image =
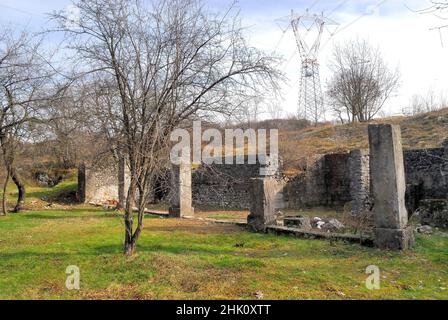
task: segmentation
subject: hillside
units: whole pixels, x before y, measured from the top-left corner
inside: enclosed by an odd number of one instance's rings
[[[364,148],[368,148],[368,136],[367,129],[368,123],[355,123],[357,124],[337,125],[324,125],[316,127],[309,127],[301,130],[291,131],[280,129],[279,138],[279,143],[280,153],[284,160],[285,173],[291,175],[297,173],[300,169],[304,160],[313,155],[318,154],[347,152],[354,149]],[[388,123],[400,125],[402,130],[403,145],[405,149],[418,149],[438,147],[442,145],[443,141],[448,138],[448,108],[436,112],[428,113],[410,117],[395,117],[376,120],[370,123]]]

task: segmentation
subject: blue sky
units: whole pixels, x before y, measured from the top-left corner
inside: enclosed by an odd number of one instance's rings
[[[300,64],[292,32],[288,31],[285,36],[274,20],[290,14],[291,8],[300,13],[313,5],[312,12],[330,14],[330,18],[340,23],[342,31],[328,41],[322,50],[320,57],[322,84],[324,88],[326,80],[330,77],[328,63],[333,43],[340,42],[358,37],[367,39],[373,44],[379,46],[388,62],[394,66],[399,65],[402,75],[402,85],[400,89],[387,105],[385,109],[386,115],[399,114],[408,103],[412,94],[424,94],[432,87],[437,91],[448,90],[448,28],[441,34],[445,46],[442,46],[439,33],[428,29],[441,24],[439,19],[431,15],[418,15],[407,8],[420,9],[428,6],[430,0],[299,0],[239,0],[238,4],[244,24],[251,27],[248,35],[253,46],[282,55],[286,60],[282,67],[289,79],[282,89],[285,99],[282,103],[284,114],[296,113],[297,105]],[[47,25],[47,18],[45,14],[54,10],[63,10],[70,4],[71,0],[43,0],[39,1],[27,0],[0,0],[0,23],[16,28],[39,31]],[[232,1],[214,0],[204,0],[212,10],[222,10],[230,5]]]

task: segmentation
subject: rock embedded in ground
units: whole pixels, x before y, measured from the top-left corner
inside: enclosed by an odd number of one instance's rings
[[[432,234],[433,232],[433,230],[431,226],[425,225],[423,226],[417,227],[416,231],[419,233],[424,234]]]
[[[346,227],[341,223],[341,222],[336,219],[330,219],[328,222],[323,225],[323,228],[327,230],[340,230]]]

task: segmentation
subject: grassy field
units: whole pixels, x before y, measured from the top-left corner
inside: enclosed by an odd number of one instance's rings
[[[321,240],[300,240],[292,238],[250,233],[236,226],[214,224],[204,221],[168,219],[148,215],[135,257],[127,258],[122,255],[123,219],[119,212],[81,205],[72,205],[58,201],[77,189],[74,178],[52,188],[28,187],[27,212],[0,217],[0,299],[255,299],[257,292],[262,291],[264,299],[448,299],[448,234],[440,233],[430,236],[419,235],[415,249],[404,253],[385,252],[346,243],[331,243]],[[246,211],[220,211],[216,209],[198,210],[198,216],[204,218],[245,220]],[[66,268],[71,265],[79,266],[81,274],[81,290],[71,292],[65,288]],[[370,265],[377,265],[381,271],[381,290],[370,291],[365,288],[366,268]],[[9,188],[11,203],[15,196],[15,188]]]
[[[74,207],[64,211],[50,209],[0,217],[0,299],[250,299],[254,299],[257,291],[262,291],[265,299],[448,299],[448,238],[442,234],[430,236],[419,236],[415,250],[404,253],[381,252],[374,249],[341,243],[332,244],[319,240],[299,240],[292,238],[250,233],[233,226],[216,225],[198,221],[167,219],[151,216],[146,219],[143,233],[135,256],[127,258],[122,255],[123,224],[121,214],[88,207]],[[365,288],[366,267],[373,264],[381,268],[381,290],[370,291]],[[69,264],[79,266],[81,273],[81,288],[78,292],[65,289],[66,269]]]

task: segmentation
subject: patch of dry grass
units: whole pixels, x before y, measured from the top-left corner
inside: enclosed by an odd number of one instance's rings
[[[356,149],[363,149],[368,148],[368,136],[367,129],[368,123],[353,123],[355,124],[339,125],[335,126],[329,125],[325,125],[317,127],[311,127],[297,131],[284,131],[280,130],[279,143],[280,154],[284,157],[285,173],[288,175],[293,175],[300,172],[301,164],[304,160],[317,154],[338,153],[344,153]],[[444,140],[448,138],[448,109],[444,109],[439,111],[410,117],[394,117],[372,121],[371,123],[387,123],[400,125],[402,129],[403,147],[406,149],[419,149],[440,147]]]
[[[34,299],[254,299],[256,291],[262,291],[265,299],[410,299],[414,298],[431,299],[448,299],[448,274],[446,269],[448,238],[442,234],[431,236],[420,236],[415,250],[403,253],[383,252],[369,248],[337,242],[333,243],[321,240],[300,240],[292,238],[250,233],[236,226],[220,225],[199,221],[147,217],[137,252],[132,258],[126,258],[122,253],[123,222],[121,215],[96,208],[77,208],[72,207],[70,211],[51,210],[32,212],[0,218],[0,298],[5,299],[29,298]],[[365,269],[370,264],[378,265],[382,273],[381,291],[370,291],[365,288]],[[70,265],[78,265],[81,271],[81,291],[68,291],[65,287],[65,268]]]

